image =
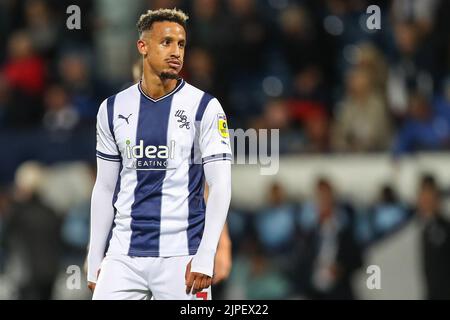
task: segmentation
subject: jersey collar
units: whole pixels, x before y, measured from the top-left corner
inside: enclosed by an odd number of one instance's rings
[[[174,94],[180,90],[184,85],[185,83],[184,79],[180,78],[176,87],[172,91],[161,97],[157,99],[155,99],[147,95],[142,89],[141,84],[142,80],[140,80],[138,84],[138,88],[140,92],[144,97],[153,102],[157,102],[162,100]]]

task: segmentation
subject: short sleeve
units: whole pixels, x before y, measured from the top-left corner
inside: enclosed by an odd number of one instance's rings
[[[97,116],[96,135],[97,139],[96,148],[96,153],[97,157],[105,160],[112,161],[120,162],[121,158],[113,135],[112,114],[109,116],[108,112],[112,113],[112,108],[108,108],[108,103],[106,99],[100,106]]]
[[[216,98],[210,100],[208,104],[201,120],[200,131],[200,149],[202,157],[202,163],[204,164],[212,161],[227,160],[231,160],[232,155],[231,152],[229,132],[227,123],[227,119],[222,107]]]

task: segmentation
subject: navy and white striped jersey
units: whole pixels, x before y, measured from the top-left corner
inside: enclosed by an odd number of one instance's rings
[[[144,93],[140,84],[136,84],[107,99],[101,104],[97,117],[97,157],[105,160],[121,162],[120,172],[112,202],[115,212],[115,216],[107,254],[127,254],[133,256],[165,257],[195,254],[202,238],[205,216],[203,164],[211,161],[231,160],[230,142],[225,113],[217,99],[180,79],[175,90],[160,98],[153,99]]]

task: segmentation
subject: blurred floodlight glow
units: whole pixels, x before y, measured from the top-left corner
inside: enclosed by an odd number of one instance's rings
[[[345,60],[350,64],[356,64],[357,61],[359,56],[360,56],[360,51],[361,51],[359,47],[355,45],[348,45],[343,48],[343,55]]]
[[[337,36],[341,35],[344,31],[344,25],[342,21],[339,17],[331,15],[325,18],[323,22],[325,30],[332,35]]]
[[[269,76],[264,79],[262,84],[265,94],[272,97],[279,97],[283,92],[283,85],[280,79],[274,76]]]

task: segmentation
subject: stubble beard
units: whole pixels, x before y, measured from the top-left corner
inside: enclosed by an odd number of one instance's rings
[[[179,77],[178,73],[164,72],[165,71],[161,72],[160,77],[163,80],[175,79],[179,79]]]

